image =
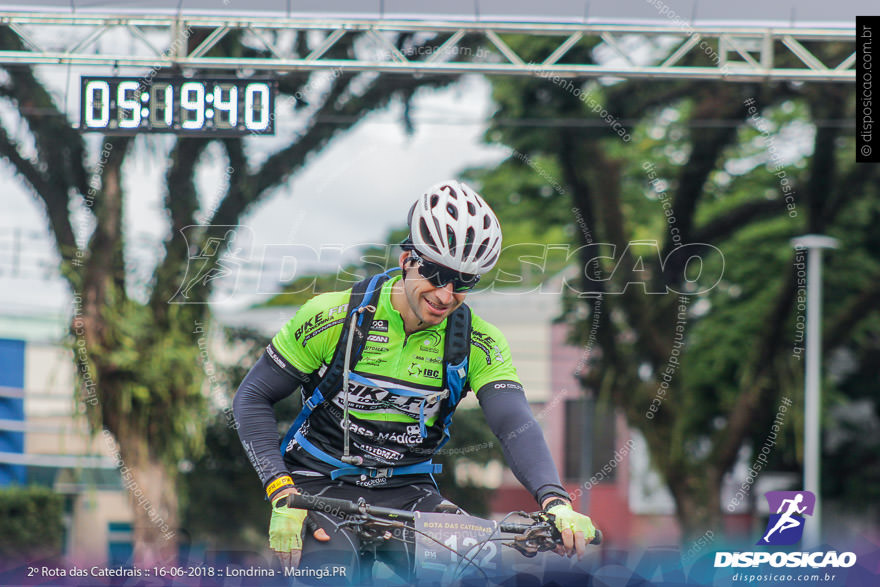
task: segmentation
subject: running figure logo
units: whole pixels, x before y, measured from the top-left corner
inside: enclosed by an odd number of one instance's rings
[[[756,545],[791,545],[797,543],[801,539],[805,522],[804,515],[813,515],[816,500],[814,494],[808,491],[772,491],[764,494],[768,502],[771,513],[765,534]]]

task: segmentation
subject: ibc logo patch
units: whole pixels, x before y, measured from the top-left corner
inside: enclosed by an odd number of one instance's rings
[[[815,495],[808,491],[772,491],[765,494],[771,513],[764,536],[755,544],[765,546],[781,546],[794,544],[801,540],[804,526],[806,522],[805,515],[812,516],[816,501]]]

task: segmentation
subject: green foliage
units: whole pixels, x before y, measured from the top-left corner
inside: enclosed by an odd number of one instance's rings
[[[181,312],[179,305],[169,305],[169,328],[161,330],[154,328],[152,312],[148,306],[128,300],[118,310],[109,305],[104,311],[109,330],[101,360],[106,365],[112,365],[112,385],[97,384],[100,396],[97,409],[103,408],[105,415],[109,410],[117,420],[120,435],[125,436],[128,431],[139,431],[150,446],[169,466],[176,467],[179,460],[186,456],[199,453],[203,448],[203,431],[206,404],[202,388],[203,376],[201,352],[208,347],[205,334],[195,335],[196,324]]]
[[[520,222],[538,232],[562,230],[561,237],[574,247],[583,238],[575,210],[583,212],[592,241],[616,243],[616,258],[601,260],[607,288],[620,291],[625,275],[610,275],[628,241],[656,241],[663,253],[656,259],[645,257],[644,274],[662,284],[664,256],[673,246],[671,228],[690,226],[689,242],[711,243],[724,255],[707,258],[702,277],[724,274],[718,285],[691,299],[684,350],[659,414],[652,421],[644,417],[670,356],[678,296],[633,294],[604,296],[596,351],[583,377],[585,384],[612,398],[655,448],[652,457],[678,499],[693,498],[692,504],[712,504],[707,476],[735,409],[749,393],[758,398],[737,446],[763,443],[783,395],[795,401],[771,457],[772,469],[799,471],[803,359],[793,354],[804,309],[792,278],[795,255],[790,239],[817,230],[841,239],[840,250],[826,253],[824,322],[827,333],[838,327],[851,303],[878,297],[876,284],[880,271],[880,195],[875,171],[854,165],[852,129],[838,130],[834,119],[852,116],[851,89],[810,85],[800,88],[707,82],[618,81],[530,79],[504,77],[491,80],[496,109],[486,134],[487,142],[512,149],[508,159],[493,167],[468,172],[502,219],[506,242],[509,226],[515,234]],[[829,491],[850,501],[880,498],[876,432],[880,404],[877,400],[877,344],[880,322],[875,303],[832,343],[826,364],[831,373],[824,390],[826,407],[846,407],[855,399],[867,401],[872,418],[846,419],[844,410],[826,411],[826,423],[839,433],[825,463],[837,473]],[[591,335],[593,300],[567,298],[565,319],[572,325],[572,340],[584,344]],[[632,140],[621,141],[591,107],[592,100],[625,125]],[[746,113],[745,101],[752,97],[760,114],[754,119]],[[856,467],[852,454],[866,458],[868,467]],[[516,51],[533,51],[537,48],[514,45]],[[785,196],[794,193],[795,211]],[[688,278],[693,280],[696,267],[688,267]]]
[[[246,456],[236,430],[232,425],[227,413],[215,412],[205,426],[204,439],[205,451],[191,460],[191,465],[180,478],[183,488],[181,495],[186,497],[181,506],[181,527],[194,543],[209,545],[216,548],[262,551],[266,545],[270,511],[263,494],[259,479]],[[240,361],[229,365],[215,365],[218,375],[213,393],[222,394],[230,407],[236,389],[269,341],[250,330],[226,330],[228,342],[246,349]],[[288,426],[300,409],[295,395],[276,404],[276,417],[279,422],[279,432]]]
[[[63,496],[46,487],[34,486],[25,487],[11,486],[0,490],[0,567],[9,562],[35,561],[60,556],[64,532],[63,523]]]
[[[484,466],[494,460],[504,460],[498,441],[491,432],[481,410],[477,408],[463,408],[456,411],[450,431],[450,440],[432,460],[443,465],[443,472],[435,477],[442,495],[469,513],[476,515],[487,515],[489,511],[489,499],[492,492],[481,485],[475,483],[470,479],[460,483],[456,477],[456,465],[463,462],[477,463]]]

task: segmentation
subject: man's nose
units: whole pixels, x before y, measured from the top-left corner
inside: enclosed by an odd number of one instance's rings
[[[435,293],[441,303],[446,304],[451,303],[454,298],[453,284],[450,282],[441,287],[435,288]]]

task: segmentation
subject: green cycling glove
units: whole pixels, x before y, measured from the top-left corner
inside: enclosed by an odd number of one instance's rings
[[[556,528],[562,533],[565,552],[569,554],[577,553],[578,557],[584,555],[584,546],[595,538],[596,529],[589,517],[574,511],[571,505],[567,503],[560,503],[548,509],[547,513],[553,515]],[[582,532],[584,541],[577,541],[576,532]]]
[[[288,567],[297,567],[301,558],[302,550],[304,522],[308,513],[306,510],[290,508],[285,495],[274,500],[269,529],[269,546],[276,554],[284,565]]]

